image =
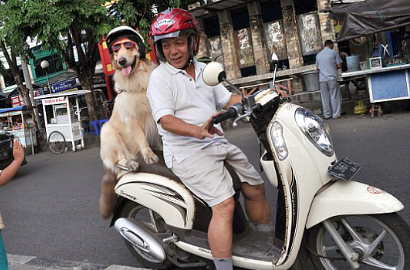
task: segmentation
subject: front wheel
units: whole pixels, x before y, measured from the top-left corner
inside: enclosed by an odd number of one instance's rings
[[[404,270],[410,263],[410,227],[396,212],[391,214],[371,215],[347,216],[335,217],[330,220],[347,245],[351,247],[359,256],[360,269],[364,270],[377,269],[385,269]],[[311,260],[316,269],[327,270],[339,270],[350,269],[350,266],[344,258],[338,247],[322,224],[318,224],[307,232],[307,245],[310,252]]]

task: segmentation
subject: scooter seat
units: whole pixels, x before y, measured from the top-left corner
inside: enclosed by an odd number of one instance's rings
[[[166,166],[162,151],[154,151],[154,153],[158,156],[159,160],[159,162],[158,163],[150,164],[146,164],[144,160],[142,159],[138,159],[136,160],[139,164],[140,165],[138,170],[139,171],[137,172],[154,174],[163,176],[178,182],[178,183],[182,183],[182,182],[179,177],[178,177]]]

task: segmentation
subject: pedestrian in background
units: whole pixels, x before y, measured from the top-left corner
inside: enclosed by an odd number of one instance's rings
[[[23,148],[21,144],[18,140],[15,140],[13,147],[13,155],[14,159],[11,164],[4,169],[0,171],[0,186],[7,184],[15,175],[20,167],[24,159],[24,152]],[[8,266],[7,255],[5,250],[3,241],[1,231],[4,227],[4,225],[1,216],[0,212],[0,269],[5,270],[9,269]]]
[[[342,69],[342,64],[343,62],[339,54],[333,50],[334,44],[331,40],[327,40],[324,45],[324,49],[316,55],[316,65],[319,72],[319,79],[322,102],[323,110],[323,114],[325,119],[329,119],[331,118],[336,119],[340,118],[341,114],[341,105],[342,99],[339,82],[338,81],[338,69]]]

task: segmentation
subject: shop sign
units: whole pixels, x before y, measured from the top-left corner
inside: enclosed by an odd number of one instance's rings
[[[51,87],[51,93],[56,93],[64,91],[71,90],[77,87],[77,83],[75,78],[71,79],[70,79],[52,84]]]
[[[11,97],[12,108],[23,106],[24,104],[22,97],[20,95],[16,95],[16,96]]]
[[[65,102],[66,98],[67,97],[57,97],[55,98],[43,99],[43,104],[45,105],[49,105],[61,103]]]

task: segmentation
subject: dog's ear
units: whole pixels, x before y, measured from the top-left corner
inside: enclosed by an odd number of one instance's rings
[[[111,62],[114,67],[116,70],[120,69],[120,68],[117,62],[116,57],[116,53],[112,53],[111,56]]]

